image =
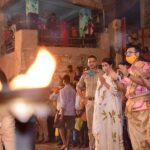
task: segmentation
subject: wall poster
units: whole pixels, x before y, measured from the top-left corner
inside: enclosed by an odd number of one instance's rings
[[[80,10],[79,13],[79,29],[80,37],[84,37],[84,30],[85,26],[88,22],[88,21],[91,17],[91,10],[90,9],[86,9],[84,8]]]
[[[39,0],[26,0],[26,15],[28,15],[30,13],[39,14]]]

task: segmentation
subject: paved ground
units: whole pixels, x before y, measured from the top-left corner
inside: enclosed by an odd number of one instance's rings
[[[58,146],[55,144],[37,144],[36,146],[36,150],[60,150],[60,146]],[[71,148],[68,150],[90,150],[87,148]]]

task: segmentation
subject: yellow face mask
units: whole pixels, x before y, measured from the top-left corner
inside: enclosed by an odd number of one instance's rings
[[[137,56],[126,56],[126,61],[130,64],[132,64],[136,61],[137,57]]]

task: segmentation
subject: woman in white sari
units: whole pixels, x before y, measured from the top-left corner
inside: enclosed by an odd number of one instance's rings
[[[105,58],[102,62],[102,68],[105,73],[103,76],[99,78],[95,95],[94,113],[93,120],[93,134],[95,138],[95,150],[124,150],[123,142],[122,123],[122,117],[121,100],[121,96],[114,81],[112,80],[111,75],[114,72],[112,68],[112,62],[109,58]]]

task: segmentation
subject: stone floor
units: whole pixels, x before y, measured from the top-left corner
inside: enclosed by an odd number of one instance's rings
[[[36,146],[36,150],[60,150],[60,146],[58,146],[55,144],[37,144]],[[90,150],[87,148],[71,148],[68,150]]]

